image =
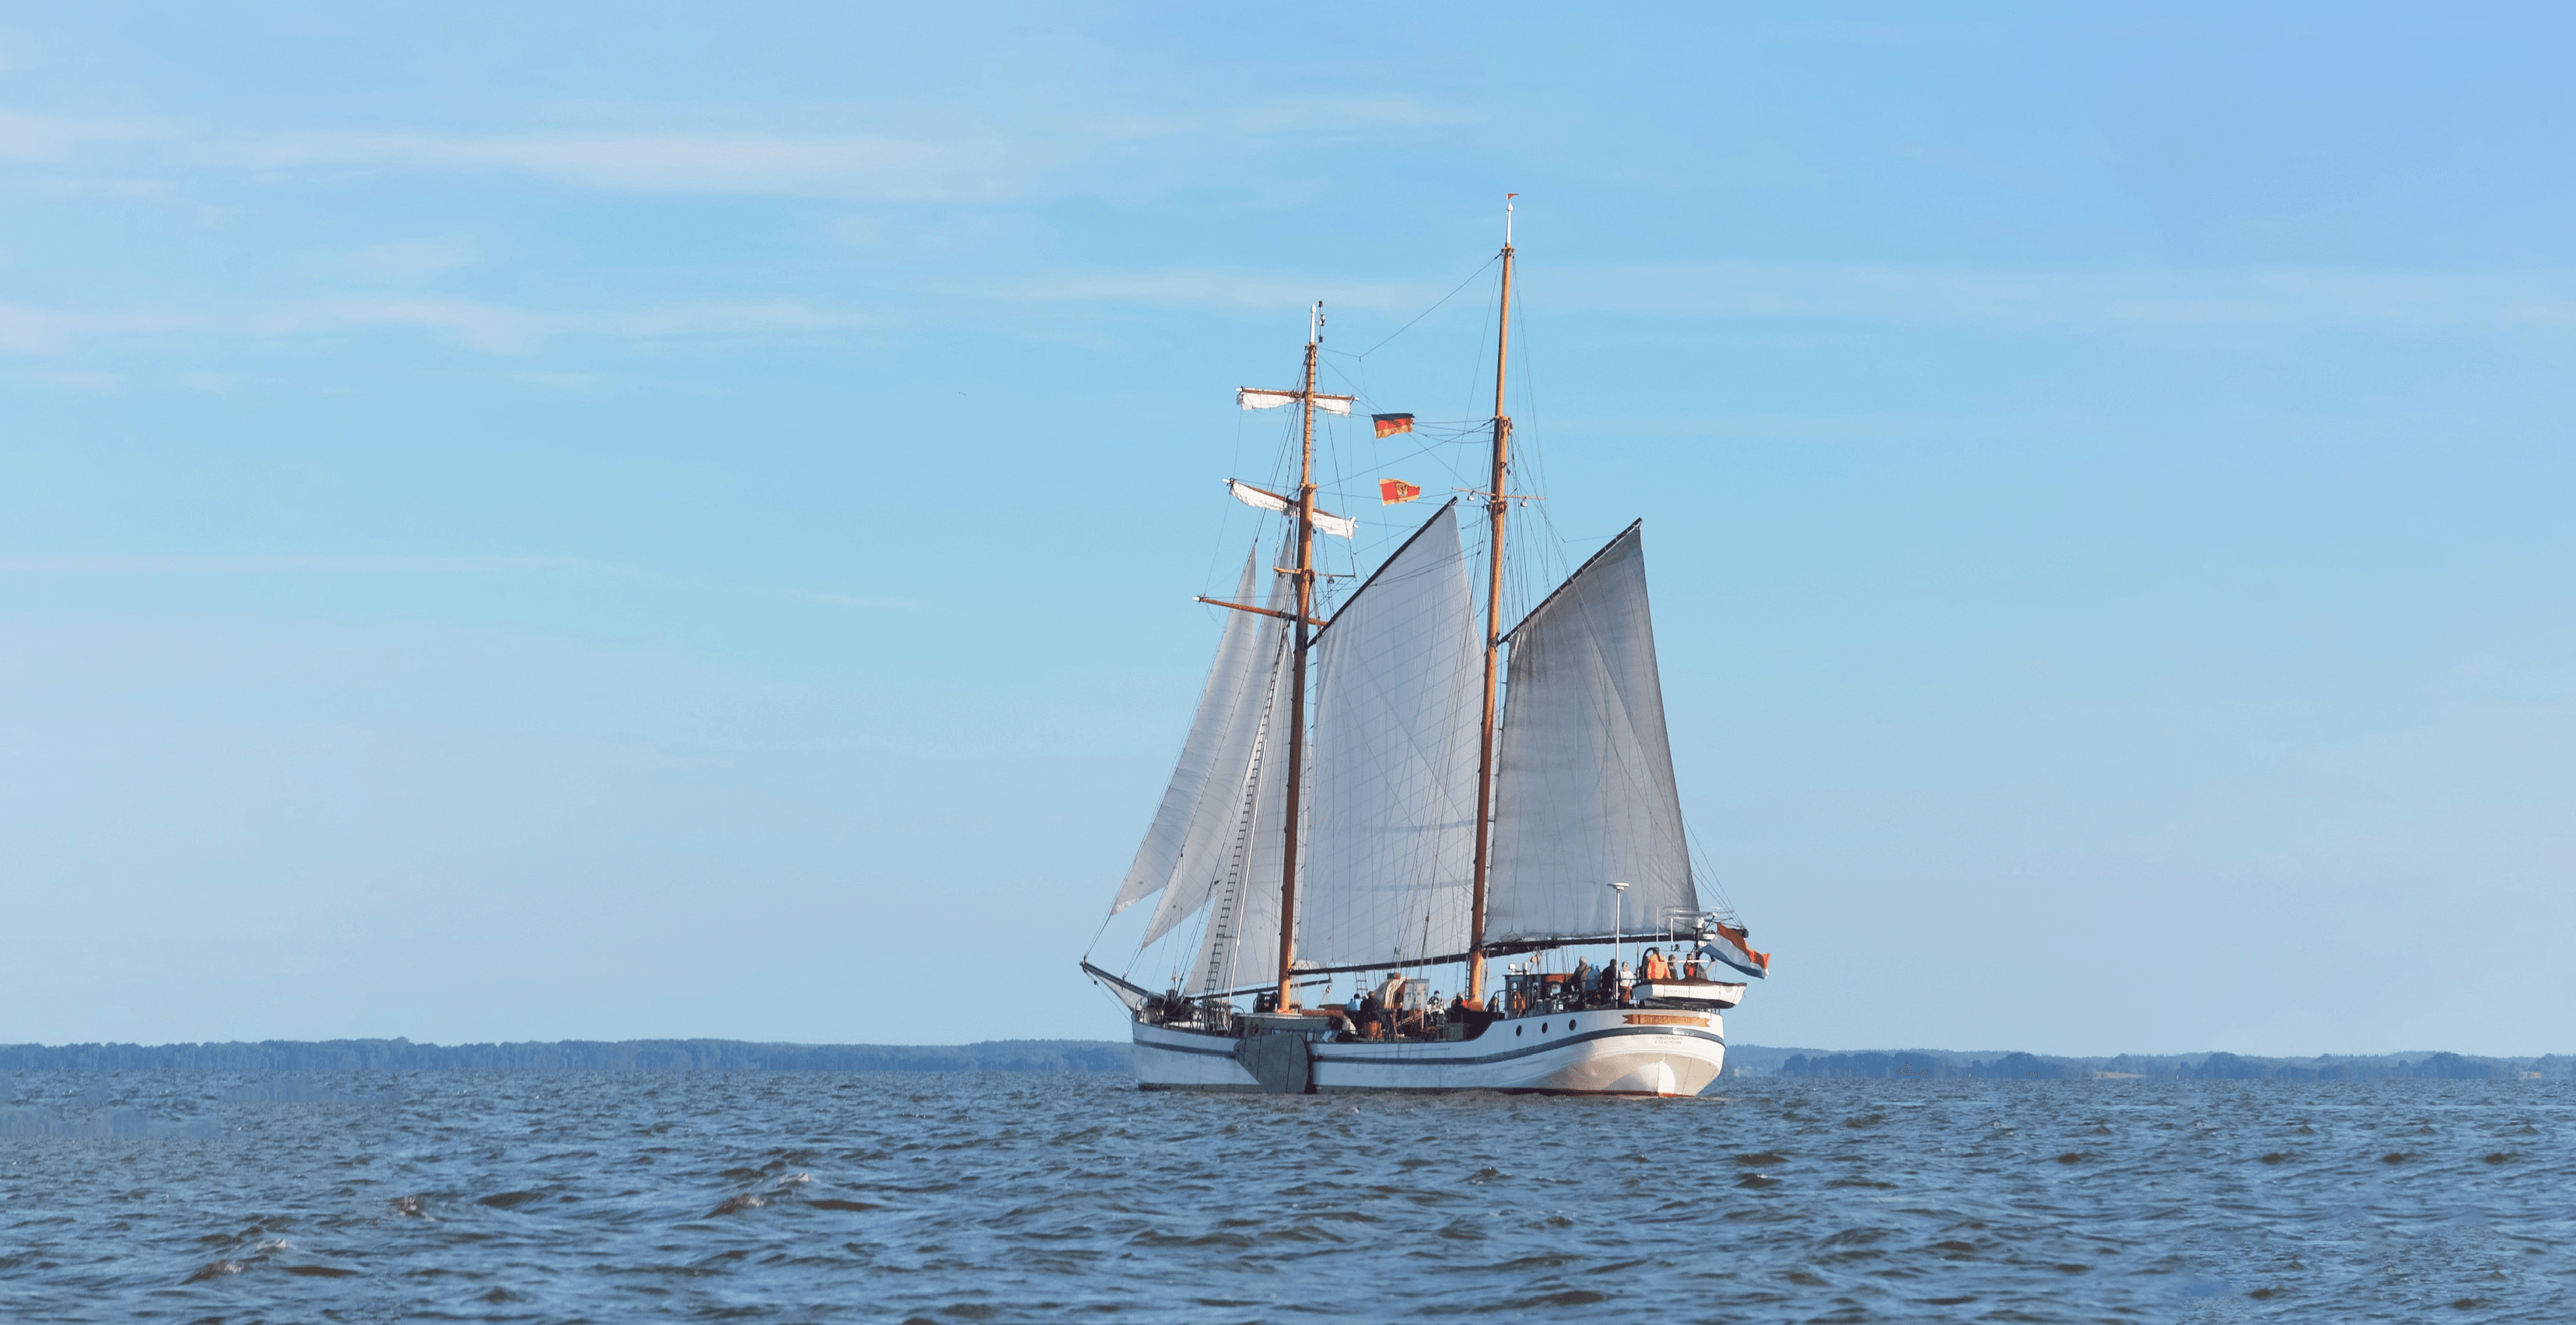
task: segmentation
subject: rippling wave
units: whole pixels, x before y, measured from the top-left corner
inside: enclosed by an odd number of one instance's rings
[[[1691,1101],[1517,1097],[1211,1097],[1139,1092],[1119,1078],[1089,1076],[749,1074],[241,1076],[148,1072],[21,1075],[0,1127],[0,1318],[15,1320],[770,1319],[1230,1321],[1371,1320],[1479,1315],[1537,1319],[1931,1321],[2576,1319],[2576,1089],[2564,1083],[2223,1083],[1729,1080],[1723,1095]]]

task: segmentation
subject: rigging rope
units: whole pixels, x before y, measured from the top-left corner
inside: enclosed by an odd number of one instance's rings
[[[1403,334],[1446,303],[1469,284],[1488,267],[1492,267],[1499,258],[1499,253],[1471,272],[1456,286],[1426,309],[1368,350],[1347,357],[1357,360],[1363,360]],[[1340,350],[1327,352],[1341,354]]]

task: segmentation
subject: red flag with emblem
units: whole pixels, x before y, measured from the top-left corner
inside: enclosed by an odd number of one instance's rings
[[[1410,501],[1422,495],[1422,487],[1392,478],[1381,480],[1381,504],[1392,505]]]

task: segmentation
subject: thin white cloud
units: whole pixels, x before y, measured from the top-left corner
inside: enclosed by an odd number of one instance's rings
[[[2303,269],[2028,272],[1916,267],[1713,263],[1566,269],[1533,282],[1533,297],[1549,297],[1561,308],[1677,317],[1810,318],[2033,327],[2259,325],[2402,328],[2576,326],[2576,272],[2425,273]]]
[[[390,328],[424,330],[442,333],[469,347],[493,353],[525,353],[564,325],[559,317],[477,301],[427,298],[383,298],[318,303],[260,317],[252,327],[258,333],[275,337]]]
[[[184,157],[220,168],[275,172],[473,172],[518,174],[574,187],[616,191],[808,198],[881,203],[986,203],[1033,197],[1107,146],[1151,139],[1314,132],[1342,133],[1429,128],[1477,122],[1478,115],[1396,94],[1294,97],[1194,120],[1148,117],[1058,124],[1035,136],[928,139],[875,134],[823,135],[592,131],[481,134],[440,132],[322,133],[243,139],[181,134],[166,125],[64,119],[0,111],[0,160],[61,163],[80,155],[85,146],[110,139],[181,139]],[[99,187],[157,191],[158,181],[121,179]]]
[[[62,161],[86,143],[170,137],[171,131],[167,127],[139,122],[68,119],[0,110],[0,160],[31,163]]]
[[[570,132],[481,135],[428,132],[319,134],[236,141],[187,133],[171,125],[136,121],[86,120],[0,110],[0,162],[45,164],[73,162],[97,144],[150,140],[173,142],[186,157],[219,167],[267,170],[502,172],[533,176],[579,187],[621,191],[732,194],[882,202],[978,202],[1025,196],[1040,177],[1064,166],[1070,153],[1041,143],[967,139],[928,141],[877,135],[803,136],[751,133]],[[158,197],[168,189],[159,179],[53,180],[49,188]],[[1384,103],[1320,104],[1316,114],[1348,120],[1408,114],[1397,98]]]
[[[875,319],[865,314],[819,308],[794,300],[749,300],[677,304],[627,311],[572,313],[533,310],[471,300],[387,297],[313,302],[238,318],[172,314],[88,314],[0,304],[0,350],[30,355],[57,353],[81,341],[190,330],[226,336],[289,337],[406,329],[439,333],[471,349],[498,354],[525,354],[557,338],[581,337],[640,340],[842,331],[872,324]]]
[[[396,170],[497,171],[531,175],[577,186],[612,190],[808,197],[855,201],[940,202],[987,201],[1020,195],[1047,166],[1044,156],[1026,149],[978,142],[921,142],[881,137],[796,138],[783,136],[595,133],[509,136],[410,134],[316,136],[217,149],[207,155],[217,163],[273,170],[330,168]]]
[[[524,370],[509,374],[509,379],[528,385],[557,391],[576,392],[589,391],[599,386],[602,380],[597,374],[536,370]]]
[[[221,573],[319,572],[324,573],[435,572],[489,572],[584,569],[592,564],[573,558],[508,557],[463,558],[195,557],[38,557],[0,559],[0,573],[31,574]]]
[[[552,313],[473,301],[418,298],[387,298],[328,302],[304,306],[263,320],[257,329],[275,335],[386,328],[409,328],[443,333],[470,348],[492,353],[523,354],[556,337],[589,337],[635,340],[841,330],[864,325],[870,320],[859,314],[820,309],[792,300],[698,303],[610,313]]]
[[[493,556],[489,557],[188,556],[60,557],[0,558],[1,575],[478,574],[533,572],[603,575],[669,590],[706,591],[838,608],[872,610],[915,610],[929,605],[918,598],[857,595],[776,583],[699,574],[663,572],[578,557]]]
[[[1412,312],[1440,296],[1440,288],[1426,283],[1357,281],[1344,278],[1305,278],[1216,270],[1183,270],[1160,272],[1112,272],[1044,279],[1004,287],[995,293],[1008,302],[1081,303],[1203,309],[1231,313],[1276,313],[1282,310],[1300,310],[1320,298],[1329,314],[1335,307],[1353,307],[1385,312]]]
[[[36,377],[55,386],[78,391],[102,392],[115,390],[122,382],[115,374],[94,370],[72,369],[39,370]]]
[[[342,262],[351,269],[368,275],[395,280],[408,280],[437,275],[474,265],[480,257],[474,246],[461,239],[392,241],[370,245],[351,251]]]
[[[1235,122],[1244,131],[1262,133],[1307,131],[1342,132],[1370,129],[1442,127],[1476,122],[1480,117],[1461,110],[1429,106],[1400,95],[1297,98],[1264,105],[1238,116]]]
[[[66,198],[103,198],[147,202],[169,201],[177,191],[168,180],[131,177],[65,175],[61,176],[41,176],[24,180],[23,186],[34,192]]]
[[[1526,275],[1530,297],[1562,310],[1683,318],[1843,320],[2034,329],[2244,326],[2402,330],[2549,328],[2576,326],[2576,272],[2557,270],[2452,273],[2306,269],[2021,271],[1899,266],[1702,263],[1559,268]],[[1443,293],[1432,285],[1201,269],[1082,274],[1021,283],[993,292],[1002,300],[1199,309],[1234,314],[1301,308],[1310,301],[1410,315]]]
[[[1543,270],[1529,281],[1530,298],[1563,311],[1690,319],[1846,321],[2066,331],[2239,326],[2405,332],[2576,328],[2576,271],[2420,273],[2298,269],[2200,271],[2025,272],[1937,268],[1710,263]],[[564,338],[644,340],[831,333],[885,324],[887,315],[819,307],[794,299],[707,301],[608,311],[563,312],[455,298],[381,296],[305,302],[237,316],[155,312],[87,313],[0,303],[0,351],[40,356],[99,339],[186,332],[220,336],[287,337],[406,330],[434,333],[482,353],[522,355]],[[1358,309],[1402,317],[1421,312],[1446,292],[1433,284],[1207,269],[1078,273],[958,292],[994,302],[1197,310],[1233,316],[1289,316],[1319,298],[1331,312]]]
[[[0,304],[0,350],[26,354],[50,353],[75,340],[105,335],[172,331],[197,325],[198,320],[184,315],[152,313],[88,313],[59,311],[12,304]]]

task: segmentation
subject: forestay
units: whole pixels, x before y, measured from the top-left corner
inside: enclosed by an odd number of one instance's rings
[[[1527,617],[1513,633],[1496,784],[1486,938],[1492,944],[1570,939],[1647,930],[1668,910],[1697,910],[1662,702],[1638,525],[1632,525]],[[1630,885],[1614,912],[1613,881]]]
[[[1453,504],[1439,511],[1362,585],[1317,639],[1314,750],[1297,950],[1301,960],[1331,968],[1462,952],[1469,940],[1481,658],[1472,594]]]

